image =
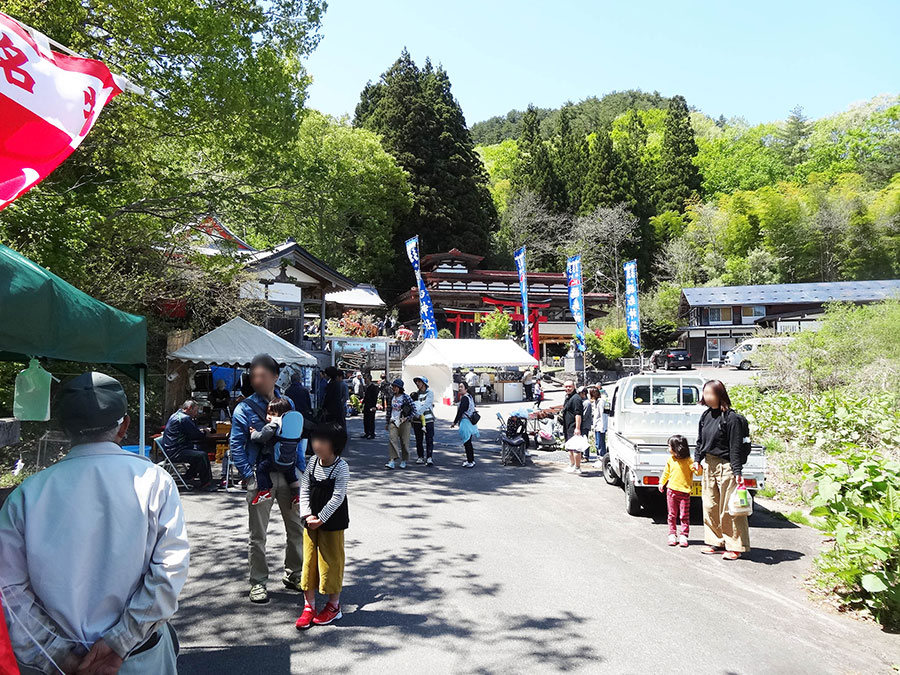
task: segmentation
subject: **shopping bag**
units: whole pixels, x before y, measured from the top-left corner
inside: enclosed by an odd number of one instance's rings
[[[732,494],[729,500],[728,507],[728,511],[731,516],[747,516],[751,515],[753,510],[752,505],[752,498],[747,488],[740,485]]]
[[[574,435],[568,439],[565,444],[565,449],[569,451],[579,452],[583,452],[588,449],[589,443],[586,437],[582,435]]]

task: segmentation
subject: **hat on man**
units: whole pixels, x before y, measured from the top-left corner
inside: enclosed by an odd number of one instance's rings
[[[78,433],[91,430],[103,430],[113,428],[127,413],[127,400],[123,387],[116,379],[99,372],[87,372],[72,379],[64,384],[58,399],[62,426],[69,432]]]
[[[403,379],[397,378],[391,383],[392,385],[397,387],[401,390],[405,389],[404,388],[404,384],[402,380]]]
[[[424,376],[417,376],[413,378],[413,382],[420,381],[426,385],[430,384],[429,383],[428,378]]]

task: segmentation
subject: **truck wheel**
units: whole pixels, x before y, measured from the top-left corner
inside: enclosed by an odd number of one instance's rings
[[[609,453],[606,453],[602,459],[602,469],[604,478],[609,485],[616,486],[621,485],[621,480],[613,468]]]
[[[632,479],[631,471],[627,470],[624,477],[624,490],[626,498],[626,511],[629,515],[636,516],[641,515],[643,507]]]
[[[749,360],[745,360],[740,363],[739,368],[741,370],[749,370],[751,367],[751,363]]]

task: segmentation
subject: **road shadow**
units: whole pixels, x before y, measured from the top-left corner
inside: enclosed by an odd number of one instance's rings
[[[742,554],[741,559],[750,562],[768,565],[775,565],[784,562],[795,561],[805,557],[804,553],[798,551],[786,549],[770,549],[753,547],[749,552]]]
[[[225,648],[219,647],[194,647],[182,648],[177,661],[179,672],[194,675],[221,675],[225,673],[248,672],[259,672],[274,675],[291,675],[291,650],[288,644],[271,644],[246,646],[236,645]]]

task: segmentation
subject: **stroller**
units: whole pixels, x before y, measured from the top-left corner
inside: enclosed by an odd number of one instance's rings
[[[523,417],[520,410],[510,416],[508,421],[504,421],[501,414],[497,411],[497,417],[500,425],[499,430],[501,445],[501,461],[504,466],[515,462],[522,466],[527,464],[527,437],[526,433],[527,425],[527,411]]]

